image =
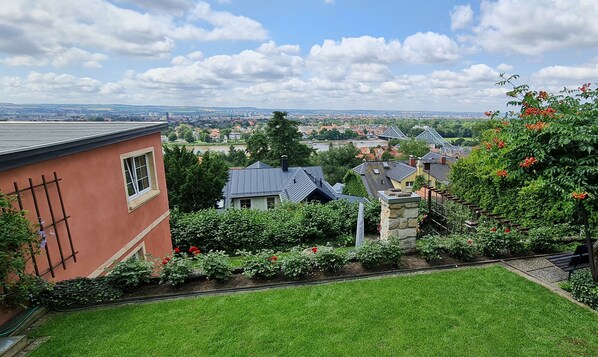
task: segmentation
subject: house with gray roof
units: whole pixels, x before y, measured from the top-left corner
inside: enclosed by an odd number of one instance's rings
[[[360,176],[369,197],[377,197],[377,192],[394,188],[398,188],[405,191],[410,190],[413,185],[414,181],[419,169],[414,159],[406,163],[397,161],[379,162],[365,162],[351,169]]]
[[[224,208],[247,208],[264,210],[273,208],[281,202],[296,202],[315,201],[324,203],[341,198],[324,178],[321,166],[301,167],[288,167],[287,159],[283,157],[280,168],[274,168],[262,163],[255,163],[243,169],[229,171],[229,179],[223,190],[224,202]]]
[[[116,263],[131,258],[144,259],[145,255],[162,256],[172,252],[169,224],[169,211],[160,132],[167,129],[167,123],[131,122],[89,122],[7,121],[0,123],[0,193],[14,197],[15,208],[27,211],[26,216],[38,232],[42,244],[40,254],[33,255],[27,265],[27,272],[52,281],[104,275],[107,269]],[[4,311],[0,305],[0,323],[2,323]]]

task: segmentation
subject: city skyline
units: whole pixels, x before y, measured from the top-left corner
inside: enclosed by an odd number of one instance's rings
[[[425,111],[467,111],[505,110],[507,88],[495,86],[500,73],[521,74],[520,83],[528,83],[535,89],[557,91],[565,87],[574,89],[586,82],[595,82],[598,75],[598,26],[593,19],[598,16],[598,2],[579,0],[526,1],[508,0],[484,1],[431,1],[412,3],[385,1],[313,0],[309,1],[231,0],[204,1],[186,0],[73,0],[51,1],[16,0],[2,5],[0,13],[0,102],[25,103],[71,103],[235,107],[374,110]]]

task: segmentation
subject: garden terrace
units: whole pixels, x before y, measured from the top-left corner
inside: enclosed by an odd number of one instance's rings
[[[102,356],[127,355],[373,355],[397,354],[415,356],[444,355],[507,356],[522,355],[565,356],[586,356],[597,355],[598,337],[594,328],[598,323],[598,315],[559,296],[501,267],[495,266],[429,274],[376,279],[190,299],[99,309],[63,314],[53,314],[31,332],[30,337],[51,336],[49,340],[32,352],[31,356],[70,355]]]

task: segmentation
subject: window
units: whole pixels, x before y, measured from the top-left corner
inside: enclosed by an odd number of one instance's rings
[[[128,199],[129,212],[133,210],[159,194],[156,178],[154,159],[154,152],[152,148],[141,150],[121,155],[121,160],[126,192]]]
[[[125,173],[127,188],[129,199],[132,199],[150,190],[150,182],[149,171],[147,161],[147,154],[143,154],[143,155],[126,158],[124,160]]]
[[[406,188],[412,188],[414,183],[414,181],[406,181],[405,184]]]
[[[273,209],[275,208],[275,204],[276,202],[275,197],[267,197],[267,209]]]
[[[244,208],[249,209],[251,208],[251,199],[240,199],[240,208]]]

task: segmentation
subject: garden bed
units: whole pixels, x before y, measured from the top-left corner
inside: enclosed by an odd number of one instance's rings
[[[391,272],[395,272],[452,267],[463,265],[495,262],[496,260],[485,257],[480,257],[472,262],[464,262],[445,255],[441,260],[434,263],[429,263],[419,255],[407,255],[402,258],[402,262],[399,268],[394,268],[389,265],[383,265],[376,268],[368,269],[364,268],[360,262],[349,262],[340,272],[332,274],[319,271],[299,280],[290,280],[280,273],[269,279],[251,279],[242,274],[242,270],[238,269],[227,282],[221,282],[207,279],[202,275],[193,275],[183,284],[179,286],[173,286],[169,284],[162,284],[156,279],[139,287],[134,291],[127,293],[115,303],[121,302],[182,295],[192,295],[196,293],[215,293],[253,288],[286,285],[290,285],[331,280],[338,280],[375,275]]]

